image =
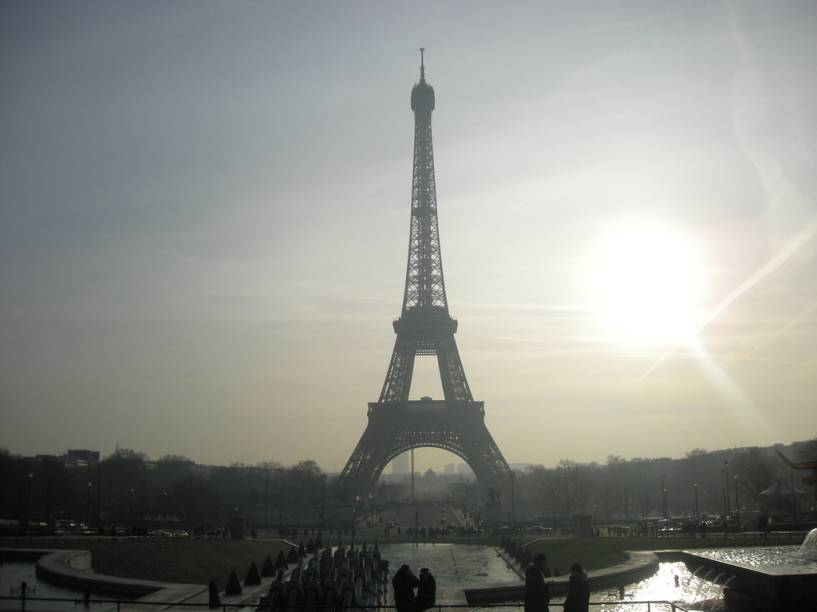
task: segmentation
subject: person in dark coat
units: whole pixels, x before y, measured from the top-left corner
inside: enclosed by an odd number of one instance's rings
[[[571,571],[569,580],[567,597],[564,606],[564,612],[588,612],[589,608],[590,589],[587,575],[580,564],[575,563],[570,567]]]
[[[392,580],[395,604],[398,612],[415,612],[416,600],[414,590],[420,584],[418,579],[411,571],[408,565],[403,564],[395,574]]]
[[[524,612],[549,612],[549,589],[548,585],[545,581],[545,571],[550,575],[547,565],[546,558],[543,554],[539,554],[534,558],[534,562],[528,565],[525,576]]]
[[[436,582],[433,576],[430,572],[428,568],[421,568],[419,578],[419,585],[417,593],[417,604],[416,609],[419,612],[432,608],[436,602]]]

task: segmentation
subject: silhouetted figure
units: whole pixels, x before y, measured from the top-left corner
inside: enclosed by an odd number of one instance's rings
[[[527,566],[525,577],[525,584],[524,607],[525,612],[549,612],[549,589],[548,585],[545,581],[545,569],[550,574],[547,564],[545,555],[537,554],[533,563]]]
[[[580,564],[574,563],[571,567],[567,597],[564,606],[564,612],[588,612],[590,594],[589,583],[587,575]]]
[[[436,602],[436,582],[433,576],[430,572],[428,568],[421,568],[419,578],[419,585],[417,593],[417,602],[416,609],[420,612],[432,608]]]
[[[208,599],[210,608],[220,608],[222,605],[219,595],[219,592],[216,584],[214,580],[211,580],[208,585]]]
[[[414,590],[420,585],[419,580],[411,571],[408,565],[403,564],[396,573],[392,580],[395,604],[398,612],[415,612],[415,606],[416,602]]]

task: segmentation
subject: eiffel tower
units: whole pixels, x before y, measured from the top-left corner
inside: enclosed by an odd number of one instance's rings
[[[379,400],[368,404],[368,425],[345,466],[338,483],[343,497],[363,496],[373,488],[386,465],[399,454],[420,447],[436,447],[455,453],[470,466],[482,487],[502,490],[512,472],[484,423],[484,403],[473,399],[460,358],[454,336],[458,322],[450,316],[444,282],[439,236],[432,140],[431,115],[435,105],[434,89],[426,82],[422,48],[419,81],[411,91],[411,105],[415,120],[411,215],[407,269],[401,316],[392,324],[397,337]],[[417,401],[408,400],[416,355],[437,355],[444,400],[424,399]]]

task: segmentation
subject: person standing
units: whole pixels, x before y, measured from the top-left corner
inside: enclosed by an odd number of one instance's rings
[[[417,611],[420,612],[432,608],[436,602],[436,582],[433,576],[430,572],[428,568],[421,568],[419,578],[419,585],[417,593]]]
[[[571,567],[567,596],[564,606],[564,612],[588,612],[589,608],[590,589],[587,574],[579,563],[574,563]]]
[[[547,564],[545,555],[539,553],[534,559],[533,563],[529,564],[526,570],[525,579],[524,612],[549,612],[549,589],[548,585],[545,581],[545,571],[550,574]]]
[[[419,580],[411,571],[408,565],[404,564],[400,568],[395,574],[392,580],[394,595],[395,606],[399,612],[415,612],[416,600],[414,591],[419,585]]]

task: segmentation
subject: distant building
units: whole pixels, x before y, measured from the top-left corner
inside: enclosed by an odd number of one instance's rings
[[[63,457],[66,467],[73,468],[87,467],[89,466],[98,464],[100,460],[100,455],[99,451],[95,451],[83,449],[68,449]]]
[[[473,471],[468,464],[464,463],[458,463],[456,469],[458,474],[473,476]]]
[[[392,468],[392,474],[399,475],[406,474],[410,474],[410,454],[408,452],[400,454],[391,462]]]
[[[451,474],[455,474],[456,472],[456,465],[452,463],[453,464],[446,464],[444,468],[444,473],[448,475]]]

